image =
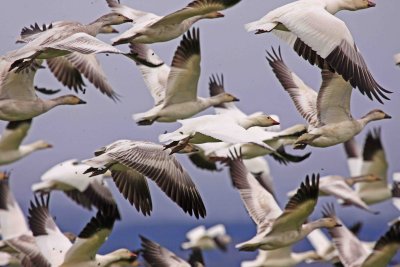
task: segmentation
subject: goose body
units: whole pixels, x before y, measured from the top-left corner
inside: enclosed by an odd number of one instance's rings
[[[287,92],[288,92],[298,111],[310,125],[308,132],[299,137],[295,143],[295,148],[303,148],[307,145],[318,147],[327,147],[342,143],[347,141],[359,133],[368,123],[372,121],[392,118],[381,110],[373,110],[360,119],[357,120],[353,118],[350,112],[350,101],[352,90],[352,85],[344,80],[342,76],[327,69],[322,70],[322,80],[321,88],[318,94],[304,83],[300,78],[287,67],[283,61],[281,54],[273,50],[273,54],[269,53],[267,59],[279,81]]]
[[[41,32],[39,31],[30,38],[26,39],[28,42],[22,47],[8,53],[3,57],[13,62],[8,70],[12,70],[16,68],[20,71],[28,67],[37,59],[46,59],[60,56],[64,56],[73,52],[85,54],[104,53],[110,53],[123,54],[121,51],[94,37],[101,31],[104,26],[120,24],[131,20],[119,14],[115,14],[111,13],[103,16],[98,19],[91,24],[85,25],[78,23],[66,23],[53,27]]]
[[[400,248],[400,222],[397,222],[392,225],[388,231],[377,241],[372,249],[368,247],[363,243],[345,226],[338,228],[332,228],[328,230],[333,239],[334,244],[338,252],[341,263],[346,267],[383,267],[388,266],[390,262]],[[340,219],[336,217],[333,207],[329,207],[323,212],[324,216],[335,217],[340,223]]]
[[[131,45],[132,54],[136,54],[145,61],[160,66],[153,68],[147,67],[137,61],[146,84],[154,98],[155,106],[146,112],[133,115],[133,119],[140,125],[146,125],[151,124],[155,121],[164,122],[173,122],[179,119],[186,119],[212,106],[225,102],[238,101],[238,99],[230,94],[224,93],[208,98],[202,98],[197,96],[197,88],[200,75],[200,52],[199,31],[194,29],[192,32],[188,31],[184,36],[176,51],[170,68],[164,64],[158,56],[149,48],[143,45]]]
[[[163,191],[187,213],[191,215],[205,217],[206,211],[199,192],[189,175],[174,156],[170,154],[170,149],[165,150],[163,146],[149,142],[125,140],[118,140],[107,146],[106,146],[95,152],[96,156],[82,162],[90,166],[85,172],[94,175],[100,174],[110,170],[114,181],[119,190],[130,203],[135,206],[138,211],[142,211],[144,215],[149,215],[152,209],[152,203],[147,181],[145,177],[152,179]]]
[[[30,128],[31,120],[27,120],[25,121],[17,121],[9,122],[6,127],[0,138],[0,165],[10,164],[30,154],[35,151],[43,149],[51,148],[52,145],[44,141],[40,140],[30,144],[25,145],[21,145],[22,141],[26,136]]]
[[[259,250],[256,259],[252,261],[242,261],[240,267],[292,267],[305,261],[312,260],[317,260],[321,258],[314,251],[292,252],[292,246],[287,246],[289,247],[285,247],[273,250],[267,251],[263,250]]]
[[[117,205],[104,179],[105,175],[102,174],[91,178],[88,174],[83,173],[90,167],[75,159],[62,162],[51,168],[41,176],[41,182],[32,185],[32,191],[44,193],[49,193],[54,190],[62,191],[70,198],[78,204],[85,208],[91,210],[93,206],[99,209],[105,214],[111,214],[118,213]]]
[[[228,244],[231,242],[231,238],[226,232],[225,226],[222,224],[217,224],[207,229],[202,225],[190,230],[186,233],[186,237],[188,241],[182,243],[181,248],[186,250],[189,249],[194,249],[196,248],[202,250],[207,250],[220,249],[226,252]]]
[[[79,52],[73,52],[63,56],[50,58],[46,58],[46,62],[50,70],[54,75],[62,84],[75,91],[83,91],[85,84],[82,75],[86,77],[95,87],[112,99],[117,100],[117,95],[108,82],[105,74],[95,54],[83,54]],[[59,21],[46,25],[41,28],[36,24],[29,27],[26,27],[22,30],[20,38],[17,42],[24,43],[28,43],[40,37],[43,32],[53,29],[61,31],[77,31],[82,30],[94,37],[99,33],[113,33],[117,32],[112,26],[103,21],[107,20],[113,24],[118,24],[126,20],[120,15],[110,13],[87,25],[72,21]]]
[[[40,254],[46,259],[39,266],[59,267],[57,266],[68,267],[76,266],[81,267],[85,266],[92,267],[99,266],[104,267],[121,260],[132,260],[136,259],[136,255],[126,249],[120,249],[105,255],[97,255],[97,251],[109,236],[113,227],[116,217],[111,215],[105,216],[99,211],[94,218],[93,216],[90,221],[81,232],[73,244],[62,234],[51,215],[48,209],[49,199],[35,197],[35,201],[31,203],[28,220],[31,229],[35,238]]]
[[[11,121],[15,121],[28,120],[47,112],[57,106],[64,105],[72,105],[85,104],[86,102],[73,95],[67,95],[51,99],[42,99],[37,96],[34,87],[33,82],[37,69],[40,68],[41,62],[37,60],[28,67],[21,71],[13,70],[9,70],[12,65],[12,62],[3,57],[0,57],[0,120]]]
[[[345,143],[345,148],[348,159],[349,170],[352,175],[362,175],[371,174],[381,178],[379,181],[368,183],[363,182],[355,184],[355,189],[359,197],[366,203],[370,205],[382,202],[390,199],[395,200],[397,196],[395,196],[396,192],[394,190],[399,180],[393,179],[393,185],[388,183],[388,163],[382,142],[380,129],[375,129],[368,132],[361,155],[357,146],[354,140]]]
[[[115,0],[107,0],[107,2],[112,11],[118,13],[122,14],[127,17],[132,19],[134,23],[133,27],[112,40],[114,45],[132,42],[135,43],[147,43],[147,44],[172,40],[180,36],[188,30],[197,20],[209,18],[210,19],[222,17],[224,15],[218,12],[237,4],[241,0],[231,0],[227,1],[217,0],[209,1],[211,0],[197,0],[190,3],[184,8],[165,16],[159,16],[154,14],[133,9],[127,6],[121,4]]]
[[[318,197],[318,186],[319,176],[313,175],[311,182],[307,175],[305,182],[302,183],[295,196],[291,198],[286,206],[284,211],[282,211],[271,194],[265,189],[260,184],[246,168],[242,161],[239,157],[236,156],[232,159],[228,160],[229,170],[233,184],[239,191],[245,206],[251,217],[257,226],[257,234],[251,239],[245,242],[235,245],[240,250],[249,251],[253,251],[257,249],[268,250],[272,250],[289,246],[302,239],[308,234],[315,229],[325,227],[334,227],[339,224],[333,219],[320,219],[316,221],[305,223],[304,222],[312,212],[316,204]]]
[[[206,156],[213,157],[228,157],[231,151],[236,149],[241,151],[243,159],[251,159],[262,156],[271,155],[280,162],[299,162],[309,157],[310,153],[300,156],[292,155],[285,152],[282,146],[293,144],[297,139],[300,133],[303,133],[306,129],[304,125],[296,125],[278,132],[270,132],[261,127],[252,127],[247,130],[249,134],[262,141],[267,145],[273,149],[268,148],[251,143],[239,144],[232,145],[228,143],[210,143],[195,145],[203,150]],[[278,153],[273,153],[275,149]]]
[[[366,95],[371,99],[375,98],[382,103],[381,98],[390,99],[384,94],[391,93],[378,84],[373,77],[356,45],[354,40],[349,30],[343,21],[333,15],[341,10],[357,10],[376,6],[371,0],[353,0],[349,1],[345,0],[299,0],[275,9],[259,20],[245,25],[245,28],[249,31],[256,31],[256,33],[270,32],[271,31],[286,42],[301,56],[307,60],[312,64],[316,64],[323,69],[327,66],[339,75],[354,88],[358,87],[361,93]]]

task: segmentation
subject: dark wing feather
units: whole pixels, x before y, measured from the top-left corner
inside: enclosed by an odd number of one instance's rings
[[[141,174],[133,170],[122,171],[118,171],[112,170],[112,176],[114,181],[117,187],[124,197],[129,201],[131,205],[135,205],[135,207],[138,211],[142,211],[145,216],[150,214],[152,210],[152,202],[150,193],[146,178]]]
[[[84,92],[85,82],[84,84],[83,78],[81,74],[77,68],[65,57],[57,57],[51,58],[46,60],[47,64],[49,68],[53,74],[57,79],[59,81],[64,85],[78,93],[78,91]]]
[[[212,171],[220,171],[214,161],[208,159],[204,154],[200,152],[201,153],[195,153],[191,154],[188,156],[191,162],[197,167],[201,169]]]
[[[186,262],[182,259],[169,250],[163,247],[157,243],[146,238],[142,236],[140,236],[141,241],[142,245],[142,255],[146,262],[149,266],[166,267],[176,266],[180,266],[184,267],[185,266],[190,267],[190,264]]]
[[[383,150],[383,146],[381,140],[381,132],[380,128],[376,128],[373,130],[368,132],[365,142],[363,152],[363,160],[366,161],[372,161],[374,157],[375,154]]]

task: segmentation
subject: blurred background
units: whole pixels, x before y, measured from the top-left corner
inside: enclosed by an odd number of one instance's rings
[[[87,93],[78,95],[88,104],[74,107],[59,107],[35,119],[25,143],[42,139],[54,145],[53,149],[38,152],[2,169],[12,171],[11,187],[25,213],[32,198],[31,187],[47,169],[64,160],[75,158],[80,160],[91,157],[96,149],[120,139],[147,140],[157,142],[159,134],[176,129],[180,124],[155,123],[151,126],[137,126],[131,118],[131,114],[146,111],[152,107],[153,101],[134,63],[125,57],[114,55],[100,55],[99,58],[113,88],[121,97],[121,102],[114,102],[101,94],[87,81]],[[198,90],[200,96],[208,96],[208,81],[211,74],[224,74],[226,90],[239,98],[238,107],[248,114],[258,111],[279,115],[283,128],[299,123],[304,123],[287,94],[278,82],[265,59],[265,50],[281,45],[283,57],[287,65],[309,85],[318,91],[321,81],[319,69],[312,66],[299,57],[285,44],[272,34],[255,35],[244,30],[243,24],[258,19],[269,11],[291,1],[275,0],[245,0],[224,12],[225,18],[198,22],[195,26],[200,28],[202,61],[202,70]],[[178,247],[185,239],[184,232],[202,223],[208,226],[223,222],[234,239],[227,254],[220,252],[208,252],[204,255],[207,266],[239,266],[240,260],[255,258],[255,253],[239,252],[234,248],[234,244],[247,240],[255,233],[256,228],[244,209],[238,193],[233,189],[226,169],[213,173],[196,169],[185,156],[179,155],[179,159],[197,184],[207,209],[207,218],[198,220],[185,214],[150,181],[150,188],[153,200],[153,211],[151,217],[145,217],[137,212],[119,193],[112,182],[109,183],[122,213],[123,220],[116,223],[112,234],[100,251],[105,252],[121,247],[133,249],[139,248],[139,233],[167,247],[179,255],[188,255]],[[376,107],[393,116],[393,119],[372,123],[356,138],[362,146],[367,131],[373,127],[382,127],[382,137],[389,164],[389,182],[394,171],[400,171],[399,127],[400,109],[400,98],[398,92],[400,77],[400,69],[394,65],[393,54],[400,52],[399,17],[400,4],[398,0],[376,1],[376,8],[353,12],[344,11],[336,15],[346,22],[374,77],[382,85],[393,92],[391,100],[382,105],[365,97],[355,90],[352,99],[352,113],[357,119]],[[3,54],[18,47],[15,42],[22,28],[36,22],[40,24],[60,20],[70,20],[88,23],[109,11],[105,0],[82,1],[78,0],[16,0],[4,2],[0,17],[0,50]],[[341,144],[333,147],[321,149],[307,147],[312,153],[310,158],[301,163],[284,166],[268,158],[278,198],[282,208],[287,202],[286,192],[297,187],[307,174],[318,172],[322,175],[349,175],[344,150]],[[381,212],[375,216],[354,207],[341,208],[337,205],[337,212],[347,225],[361,220],[364,224],[360,235],[363,240],[375,240],[387,230],[387,222],[400,214],[388,201],[372,208]],[[59,191],[52,194],[51,211],[62,230],[78,233],[93,215],[75,204]],[[137,9],[163,15],[184,7],[189,2],[180,0],[160,1],[152,0],[144,1],[120,0],[125,4]],[[169,64],[179,42],[179,38],[168,42],[152,45],[155,52]],[[39,70],[35,85],[56,89],[62,87],[48,70]],[[331,198],[321,198],[312,219],[321,217],[321,208],[323,203],[336,201]],[[306,240],[295,246],[296,252],[311,248]],[[113,35],[101,35],[101,39],[109,43]],[[122,25],[115,27],[121,31],[128,29],[130,25]],[[124,51],[129,51],[126,45],[118,47]],[[6,122],[0,122],[0,128],[6,127]],[[63,88],[62,93],[70,93],[68,89]],[[325,266],[318,262],[312,266]],[[212,114],[210,109],[202,114]]]

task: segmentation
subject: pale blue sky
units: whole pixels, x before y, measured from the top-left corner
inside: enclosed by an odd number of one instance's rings
[[[12,188],[25,211],[31,198],[30,187],[50,167],[64,160],[72,158],[84,159],[90,157],[95,149],[119,139],[129,139],[157,141],[158,134],[178,128],[178,124],[165,124],[157,123],[150,127],[137,127],[131,118],[131,114],[147,110],[154,104],[135,65],[125,57],[112,55],[99,57],[112,86],[122,97],[122,102],[116,103],[102,95],[89,84],[86,95],[79,95],[89,104],[75,107],[60,107],[35,119],[26,142],[43,139],[53,144],[53,149],[39,152],[3,169],[12,170]],[[224,73],[226,89],[242,100],[237,105],[247,113],[262,111],[280,116],[282,127],[304,122],[277,81],[265,59],[265,49],[281,44],[284,60],[302,79],[315,88],[319,88],[320,80],[319,70],[298,57],[289,47],[271,34],[255,35],[244,30],[243,24],[259,18],[271,10],[290,1],[244,0],[236,6],[223,12],[226,16],[221,19],[205,20],[195,25],[200,27],[202,62],[202,70],[198,91],[200,96],[208,96],[208,77],[214,73]],[[377,7],[357,12],[343,12],[337,15],[346,22],[376,80],[386,88],[394,92],[391,96],[392,100],[382,105],[363,96],[356,89],[353,94],[352,109],[354,117],[360,117],[372,109],[379,108],[392,115],[393,119],[369,124],[368,128],[382,126],[383,143],[388,157],[390,178],[393,171],[400,171],[400,137],[399,133],[400,101],[398,90],[400,78],[400,68],[395,67],[392,57],[394,53],[400,52],[400,40],[398,33],[400,2],[396,0],[377,1]],[[77,0],[64,1],[60,0],[14,0],[3,3],[0,20],[2,26],[0,50],[2,54],[17,47],[14,43],[22,27],[36,22],[40,24],[58,20],[74,20],[89,23],[109,10],[104,0],[85,1]],[[184,156],[178,156],[197,184],[206,206],[208,215],[206,220],[200,220],[199,223],[249,221],[238,194],[231,188],[226,169],[218,174],[196,170]],[[281,204],[286,203],[285,192],[296,187],[308,173],[319,172],[323,175],[336,174],[349,175],[342,146],[337,146],[323,149],[309,148],[305,151],[313,151],[311,158],[300,164],[280,165],[268,158],[276,183],[276,187]],[[129,205],[113,187],[113,192],[122,211],[123,224],[133,223],[137,224],[146,223],[156,224],[167,221],[180,221],[196,223],[195,219],[186,215],[156,187],[152,185],[153,211],[151,218],[145,218]],[[80,229],[90,214],[59,193],[55,193],[52,200],[52,211],[59,222],[68,228]],[[388,203],[375,206],[381,213],[378,217],[353,208],[340,209],[339,213],[346,220],[353,221],[349,216],[368,219],[385,227],[387,221],[399,213]],[[188,2],[175,0],[165,1],[138,1],[122,0],[123,4],[162,15],[182,7]],[[154,45],[154,50],[169,64],[180,38],[169,42]],[[48,70],[39,70],[37,85],[62,88]],[[362,144],[367,131],[363,131],[357,139]],[[114,36],[110,35],[100,37],[107,42]],[[312,217],[320,217],[319,207]],[[128,25],[116,27],[121,30],[127,29]],[[118,46],[127,52],[128,46]],[[62,94],[70,93],[68,89],[63,89]],[[79,220],[65,222],[79,216]],[[5,126],[6,122],[0,122],[1,129]]]

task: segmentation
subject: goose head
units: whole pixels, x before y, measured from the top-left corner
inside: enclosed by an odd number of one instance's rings
[[[50,144],[43,140],[38,140],[40,141],[37,141],[31,144],[31,145],[35,150],[39,150],[51,148],[54,146]]]
[[[116,260],[117,261],[123,261],[134,262],[137,258],[137,254],[127,249],[119,249],[110,253]]]
[[[343,225],[334,217],[327,217],[317,220],[317,221],[320,227],[331,228],[337,227],[341,227]]]
[[[276,120],[271,116],[263,113],[256,113],[251,115],[247,118],[255,125],[253,126],[267,127],[275,125],[280,125],[280,122]]]
[[[371,111],[364,116],[363,115],[363,119],[366,119],[369,123],[369,121],[373,121],[385,119],[391,119],[391,116],[387,114],[381,110],[377,109],[375,109]]]
[[[124,16],[121,14],[113,12],[111,12],[98,18],[95,22],[101,22],[103,26],[110,25],[117,25],[122,24],[128,22],[133,22],[133,20]]]
[[[74,95],[65,95],[54,99],[52,100],[54,101],[59,105],[72,105],[85,104],[87,103],[78,97]]]
[[[219,12],[212,12],[208,13],[202,16],[202,18],[207,19],[211,19],[224,17],[224,14],[223,14]]]
[[[100,33],[104,34],[115,33],[119,33],[119,31],[114,28],[110,25],[106,25],[102,27],[101,28],[99,32]]]
[[[231,94],[229,93],[224,93],[226,92],[219,94],[211,98],[215,98],[219,103],[221,103],[236,102],[240,100]]]
[[[343,0],[345,7],[344,9],[353,11],[357,10],[364,9],[377,6],[376,5],[376,3],[372,0]]]

